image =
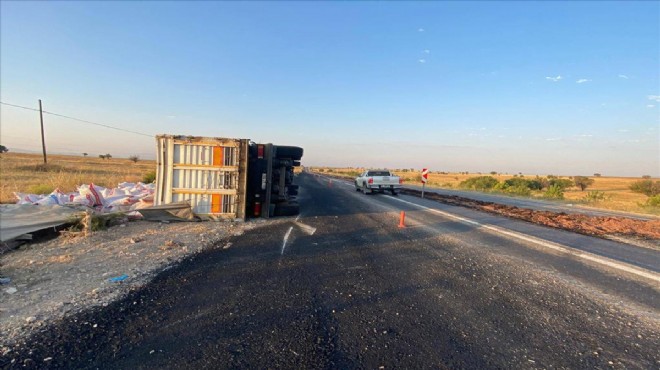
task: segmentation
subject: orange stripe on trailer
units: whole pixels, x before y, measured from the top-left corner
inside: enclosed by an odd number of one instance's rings
[[[212,196],[211,209],[211,213],[221,213],[222,205],[222,199],[220,194],[213,194]]]
[[[223,164],[223,155],[224,147],[218,146],[214,146],[213,149],[213,162],[212,162],[214,166],[222,166]]]

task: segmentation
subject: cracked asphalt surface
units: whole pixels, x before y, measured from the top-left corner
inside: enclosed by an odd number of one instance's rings
[[[637,368],[660,368],[660,288],[652,282],[497,234],[431,214],[409,210],[408,228],[397,228],[399,210],[382,196],[366,196],[342,185],[304,173],[298,177],[302,214],[299,220],[261,227],[231,240],[231,249],[212,249],[160,274],[152,283],[123,300],[59,322],[1,359],[0,366],[16,368],[381,368]],[[286,244],[282,238],[290,231]],[[583,242],[593,238],[581,236]]]

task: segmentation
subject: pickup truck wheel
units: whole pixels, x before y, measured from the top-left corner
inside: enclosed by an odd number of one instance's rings
[[[371,190],[367,188],[366,184],[364,184],[362,188],[362,192],[363,191],[365,195],[367,195],[371,193]]]
[[[392,190],[391,192],[393,196],[397,196],[399,195],[399,191],[395,190]]]
[[[355,190],[359,192],[360,191],[360,187],[358,185],[356,181],[355,184]]]

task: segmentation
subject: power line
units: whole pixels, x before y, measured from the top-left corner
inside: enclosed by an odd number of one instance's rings
[[[135,131],[124,129],[103,124],[85,120],[60,114],[52,112],[49,112],[44,110],[43,113],[52,115],[85,123],[107,128],[126,132],[149,137],[153,137],[155,136]],[[38,112],[39,109],[32,108],[13,104],[2,102],[0,104]]]

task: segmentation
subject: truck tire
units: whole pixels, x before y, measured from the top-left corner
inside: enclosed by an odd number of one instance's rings
[[[298,161],[300,160],[303,154],[303,148],[299,147],[291,146],[277,146],[276,153],[276,158],[289,158]]]
[[[365,195],[371,194],[372,193],[371,189],[370,189],[365,185],[367,184],[363,184],[362,190]]]
[[[355,184],[355,190],[359,192],[360,191],[360,187],[358,186],[357,182],[353,183]]]
[[[286,167],[290,167],[292,166],[294,161],[293,161],[289,159],[279,159],[275,158],[274,160],[273,158],[273,167],[279,167],[283,166]]]
[[[394,196],[398,196],[399,194],[399,190],[393,190],[395,189],[391,190],[392,195]]]
[[[274,212],[274,216],[292,216],[296,215],[300,213],[300,207],[298,203],[293,202],[289,202],[287,203],[281,203],[276,205]]]

